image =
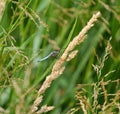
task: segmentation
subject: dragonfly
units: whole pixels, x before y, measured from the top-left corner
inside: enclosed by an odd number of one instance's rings
[[[40,62],[46,60],[51,57],[57,57],[59,55],[60,51],[59,50],[55,50],[53,51],[43,58],[37,61]]]
[[[25,50],[18,47],[18,48],[15,49],[18,50],[23,53],[25,54],[26,53],[31,53],[32,52],[33,54],[33,56],[31,58],[32,60],[37,57],[40,53],[42,51],[44,51],[44,49],[36,50],[38,51],[32,51],[34,52],[30,51],[33,49],[31,48],[26,48]],[[48,55],[43,58],[38,60],[38,62],[40,62],[46,60],[51,57],[57,57],[59,55],[60,51],[61,50],[53,50],[53,51],[48,54]],[[9,52],[11,50],[12,51],[16,50],[12,47],[13,48],[9,47],[7,48],[5,48],[5,52],[6,51],[8,50]]]

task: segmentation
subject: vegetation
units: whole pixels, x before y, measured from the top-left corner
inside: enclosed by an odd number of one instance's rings
[[[1,0],[0,5],[0,114],[39,114],[43,113],[54,114],[111,114],[116,114],[120,113],[120,50],[120,4],[119,0],[71,0],[6,0]],[[81,38],[82,39],[77,46],[68,51],[67,50],[71,41],[72,41],[83,32],[83,31],[90,19],[97,14],[98,11],[102,14],[97,17],[95,17],[90,25]],[[54,50],[60,50],[59,54],[55,57],[51,57],[43,61],[37,62],[42,58],[43,58]],[[73,52],[75,52],[72,58],[71,57],[69,62],[67,58]],[[47,85],[45,80],[47,80],[48,87],[44,86],[45,90],[41,89],[43,84]],[[62,61],[63,59],[63,64],[55,64]],[[52,77],[54,73],[56,77]],[[53,72],[60,70],[59,72]]]

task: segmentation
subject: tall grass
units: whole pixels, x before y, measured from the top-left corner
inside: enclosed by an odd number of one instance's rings
[[[52,82],[50,86],[45,92],[43,96],[41,104],[38,103],[38,106],[35,113],[41,113],[40,110],[41,109],[51,114],[58,114],[75,113],[79,114],[86,113],[84,114],[99,113],[120,113],[120,91],[119,93],[120,86],[119,82],[120,70],[120,53],[119,49],[120,37],[120,4],[118,0],[103,1],[99,0],[98,1],[88,0],[62,0],[58,1],[54,0],[17,0],[5,0],[7,1],[2,0],[0,3],[0,24],[0,113],[7,114],[26,114],[31,113],[32,108],[34,104],[36,98],[42,99],[38,95],[38,91],[44,82],[46,78],[46,76],[50,74],[54,65],[61,57],[64,51],[69,44],[73,39],[82,29],[87,23],[92,16],[94,14],[98,11],[101,11],[101,16],[92,28],[88,31],[85,41],[81,44],[74,48],[78,50],[78,54],[70,61],[65,63],[65,69],[61,76],[56,79]],[[50,58],[45,61],[37,62],[39,59],[44,57],[54,50],[57,50],[60,49],[60,54],[55,58]]]

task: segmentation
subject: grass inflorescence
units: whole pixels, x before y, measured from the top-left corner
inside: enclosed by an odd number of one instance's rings
[[[0,114],[38,114],[44,113],[57,114],[87,114],[120,113],[120,82],[119,78],[120,72],[120,53],[119,49],[120,37],[120,2],[113,0],[107,1],[97,0],[99,1],[91,0],[62,0],[58,1],[54,0],[17,0],[1,0],[0,5]],[[60,50],[60,51],[57,57],[47,57],[47,59],[41,59],[55,51],[53,50]]]

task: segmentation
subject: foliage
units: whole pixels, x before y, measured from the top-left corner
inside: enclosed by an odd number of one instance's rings
[[[120,82],[119,78],[120,74],[120,44],[120,4],[119,0],[74,0],[7,0],[5,6],[0,8],[4,8],[2,15],[0,10],[0,18],[1,16],[0,25],[0,112],[6,114],[26,114],[30,111],[34,101],[36,99],[38,90],[42,84],[45,79],[47,75],[51,73],[51,69],[55,62],[61,55],[68,44],[79,32],[84,27],[95,12],[100,11],[102,15],[101,17],[94,26],[87,34],[87,38],[81,45],[76,47],[79,51],[75,58],[71,61],[66,63],[65,66],[66,68],[63,74],[53,82],[49,89],[45,92],[43,100],[41,105],[47,105],[56,107],[51,111],[47,113],[54,114],[59,114],[74,113],[88,113],[88,114],[95,113],[120,113],[120,91],[119,93],[120,86]],[[36,62],[41,58],[45,57],[47,55],[53,50],[57,50],[60,49],[60,53],[57,58],[50,58],[46,60],[41,62]],[[79,101],[79,104],[75,103]],[[78,87],[76,91],[76,86]],[[105,50],[109,49],[109,51]]]

